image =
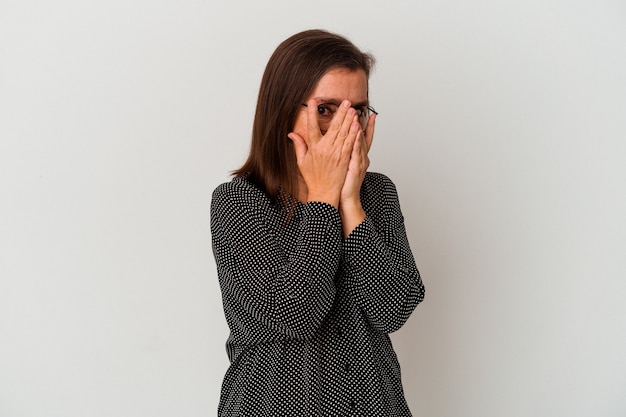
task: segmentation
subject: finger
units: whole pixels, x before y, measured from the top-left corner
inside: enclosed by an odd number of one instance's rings
[[[359,124],[358,119],[355,115],[355,118],[350,126],[350,130],[349,133],[348,138],[353,145],[353,154],[355,151],[354,147],[360,142],[360,135],[362,135],[362,132],[360,122]]]
[[[317,108],[317,103],[314,99],[307,101],[307,131],[308,141],[314,143],[319,142],[322,136],[319,125],[318,121]]]
[[[368,154],[369,150],[366,140],[365,135],[362,136],[362,141],[363,145],[361,149],[361,153],[363,168],[364,172],[367,171],[370,162]],[[370,145],[371,147],[371,143],[370,141]]]
[[[369,161],[368,152],[365,141],[365,137],[361,131],[358,136],[354,146],[354,153],[353,158],[358,158],[359,165],[359,169],[360,169],[362,173],[366,172],[369,166]]]
[[[370,149],[373,141],[374,134],[375,128],[376,114],[372,114],[369,118],[365,132],[365,146],[368,153]]]
[[[351,108],[351,104],[349,100],[344,100],[338,108],[336,113],[331,121],[329,128],[326,134],[334,139],[338,137],[344,140],[349,133],[352,120],[355,114],[355,110]]]
[[[348,133],[343,143],[343,148],[342,148],[344,155],[348,156],[348,157],[352,158],[354,154],[354,146],[357,140],[359,134],[362,134],[361,127],[355,115],[355,118],[350,126]]]
[[[297,161],[299,162],[303,160],[305,156],[308,149],[307,145],[305,141],[301,136],[294,132],[288,133],[288,137],[293,143]]]
[[[362,156],[361,153],[364,149],[364,143],[363,133],[361,129],[360,128],[357,134],[353,148],[353,151],[352,158],[357,158],[361,156]]]
[[[337,135],[335,139],[344,140],[349,140],[354,143],[356,136],[361,129],[358,120],[358,115],[357,117],[356,112],[353,108],[349,108],[344,119],[340,130]],[[355,124],[359,125],[358,131],[355,130]]]

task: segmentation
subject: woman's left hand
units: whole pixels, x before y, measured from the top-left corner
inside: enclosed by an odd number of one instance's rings
[[[366,173],[370,163],[368,153],[372,145],[374,133],[376,115],[373,115],[369,118],[367,127],[365,131],[358,134],[352,150],[347,175],[341,193],[339,207],[342,220],[345,237],[357,226],[365,219],[365,213],[361,207],[360,196],[360,190]]]

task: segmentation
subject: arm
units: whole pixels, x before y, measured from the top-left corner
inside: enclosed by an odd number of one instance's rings
[[[416,306],[424,297],[424,287],[411,252],[395,187],[391,181],[382,175],[376,178],[378,187],[367,192],[377,194],[370,197],[372,205],[369,210],[376,210],[377,223],[369,216],[351,232],[344,243],[346,280],[351,294],[373,327],[381,332],[390,333],[399,329],[406,321]]]
[[[225,307],[251,317],[263,326],[288,337],[299,339],[311,337],[319,327],[332,305],[335,291],[333,280],[339,264],[341,237],[341,223],[336,209],[326,203],[310,203],[305,206],[298,227],[295,244],[289,255],[278,243],[273,233],[268,227],[268,212],[271,208],[265,196],[258,189],[235,187],[230,183],[218,187],[214,193],[211,205],[211,227],[213,248]]]

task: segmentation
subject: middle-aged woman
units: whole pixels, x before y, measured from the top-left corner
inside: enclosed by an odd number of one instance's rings
[[[227,323],[231,331],[226,350],[231,363],[223,382],[218,412],[219,416],[410,416],[401,383],[400,368],[388,335],[401,327],[424,296],[424,288],[407,240],[395,185],[385,175],[368,172],[368,152],[373,140],[376,113],[369,104],[368,77],[374,60],[343,37],[318,29],[295,34],[280,44],[268,62],[259,92],[249,157],[232,180],[214,190],[211,207],[212,240]]]

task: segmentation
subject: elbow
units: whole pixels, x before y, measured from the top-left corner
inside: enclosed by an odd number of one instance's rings
[[[321,326],[302,326],[295,328],[291,328],[286,331],[287,336],[293,340],[304,341],[308,341],[312,340]]]
[[[400,329],[404,324],[408,318],[404,319],[396,320],[390,320],[383,322],[371,322],[373,328],[378,332],[386,334],[390,334]]]
[[[317,317],[303,315],[297,322],[292,323],[285,328],[284,333],[291,339],[302,341],[308,341],[314,338],[322,325],[324,317],[319,318]]]
[[[412,311],[412,309],[409,311],[399,311],[392,315],[385,316],[370,320],[370,323],[374,329],[382,333],[389,334],[395,332],[401,328],[406,322],[410,316]]]
[[[425,294],[425,289],[418,274],[414,285],[405,297],[402,297],[402,302],[396,305],[392,308],[388,310],[379,312],[370,322],[373,328],[380,332],[389,334],[399,330],[407,321],[417,306],[424,300]]]
[[[322,326],[325,319],[332,307],[332,298],[322,303],[313,303],[307,306],[303,306],[299,309],[294,308],[282,313],[284,326],[283,329],[284,334],[295,340],[306,341],[313,339]]]

